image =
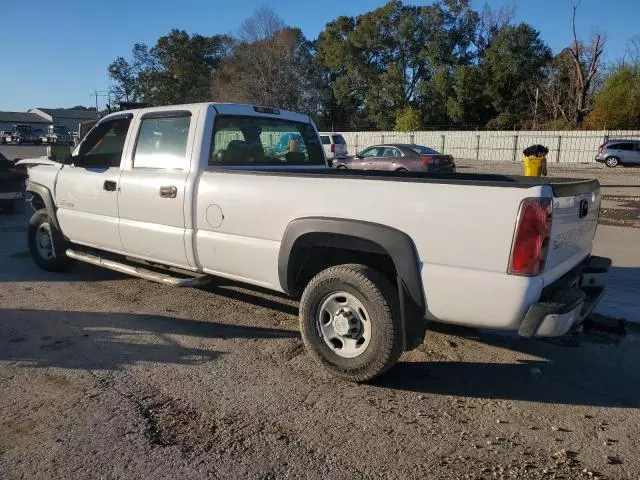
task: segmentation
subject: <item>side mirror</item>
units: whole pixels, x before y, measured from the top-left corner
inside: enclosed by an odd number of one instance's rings
[[[47,147],[47,158],[54,161],[64,164],[71,164],[71,151],[69,146],[61,145],[51,145]]]

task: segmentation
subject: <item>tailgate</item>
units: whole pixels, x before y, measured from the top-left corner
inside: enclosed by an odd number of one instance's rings
[[[549,284],[571,269],[591,253],[599,215],[600,203],[600,190],[598,184],[591,184],[595,187],[590,191],[571,194],[564,196],[554,195],[553,204],[552,225],[548,253],[544,273],[544,281],[545,285]]]

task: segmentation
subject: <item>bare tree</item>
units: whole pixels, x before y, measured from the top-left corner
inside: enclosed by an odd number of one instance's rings
[[[265,40],[271,38],[279,32],[286,28],[285,22],[270,8],[266,6],[262,6],[250,17],[245,20],[241,25],[238,32],[238,36],[241,41],[247,43],[253,43]]]
[[[601,64],[601,56],[603,52],[604,42],[603,36],[597,32],[593,34],[588,46],[577,39],[576,28],[576,13],[580,3],[579,1],[573,8],[572,22],[573,40],[573,45],[568,49],[574,66],[574,89],[573,93],[575,97],[575,125],[581,124],[590,110],[593,91],[592,87],[596,76],[599,72]]]
[[[220,69],[214,77],[212,88],[214,98],[218,101],[223,101],[258,104],[314,113],[318,110],[319,91],[314,83],[313,64],[310,42],[306,41],[299,29],[285,28],[269,38],[255,42],[239,44],[232,55],[221,63]]]
[[[516,9],[515,3],[505,4],[496,9],[492,8],[486,1],[479,14],[478,23],[477,38],[475,45],[481,52],[488,47],[494,37],[507,26],[510,25],[515,17]]]
[[[628,41],[625,50],[623,61],[624,64],[629,63],[634,66],[640,66],[640,35],[635,35]]]

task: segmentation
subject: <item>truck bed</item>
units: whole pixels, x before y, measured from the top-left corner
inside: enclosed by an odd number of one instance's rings
[[[563,197],[579,195],[597,190],[600,186],[599,181],[595,179],[591,180],[555,177],[529,177],[514,175],[463,173],[396,172],[380,171],[372,171],[324,168],[311,169],[303,168],[258,167],[252,169],[242,168],[230,168],[210,167],[205,170],[221,173],[286,176],[341,178],[384,181],[413,182],[483,186],[502,188],[528,188],[536,186],[547,185],[552,189],[555,197]]]

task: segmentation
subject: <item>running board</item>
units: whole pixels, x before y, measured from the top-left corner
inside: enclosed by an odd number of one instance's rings
[[[65,254],[71,258],[84,262],[99,266],[122,273],[134,276],[151,281],[177,287],[196,287],[201,286],[209,282],[209,277],[204,275],[186,278],[173,276],[166,273],[162,273],[147,269],[130,265],[76,250],[68,249]]]

